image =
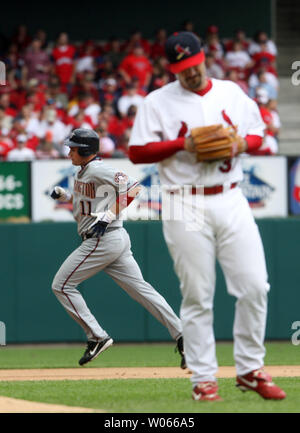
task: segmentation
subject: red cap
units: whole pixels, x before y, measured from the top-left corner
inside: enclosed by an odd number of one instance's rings
[[[194,34],[190,32],[180,32],[174,34],[168,38],[165,46],[166,54],[167,58],[169,62],[169,70],[173,73],[178,73],[186,69],[199,64],[203,62],[205,59],[204,51],[202,50],[201,43],[198,37]]]
[[[169,70],[173,73],[175,74],[180,72],[186,69],[200,64],[205,60],[205,56],[204,51],[200,51],[200,52],[194,55],[174,64],[170,64],[169,66]]]

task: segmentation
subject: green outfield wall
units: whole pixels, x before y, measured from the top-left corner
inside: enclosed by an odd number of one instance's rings
[[[196,32],[203,37],[208,26],[212,24],[219,26],[221,37],[232,37],[236,29],[243,28],[251,38],[256,31],[261,29],[271,34],[271,0],[254,0],[250,3],[244,3],[239,0],[215,0],[211,2],[190,0],[183,2],[179,0],[153,0],[149,3],[138,0],[130,0],[112,3],[92,0],[81,5],[67,1],[62,3],[55,0],[44,2],[36,0],[19,2],[17,9],[14,2],[3,2],[1,12],[5,18],[1,23],[1,33],[10,36],[19,24],[26,24],[31,35],[41,28],[45,30],[49,39],[54,40],[61,31],[68,32],[72,41],[92,39],[105,40],[113,36],[126,39],[133,30],[139,28],[145,37],[153,39],[157,29],[161,27],[166,28],[168,32],[180,31],[183,21],[190,20],[194,22]]]
[[[51,282],[62,261],[79,243],[75,223],[38,223],[34,224],[0,224],[1,297],[0,302],[0,321],[5,322],[7,334],[7,343],[85,341],[85,335],[79,326],[71,319],[58,302],[51,289]],[[293,332],[291,328],[293,321],[300,321],[300,271],[299,260],[300,238],[300,219],[262,219],[257,221],[265,248],[271,289],[269,295],[269,311],[266,337],[272,339],[290,339]],[[117,341],[166,341],[171,339],[166,329],[116,285],[105,273],[102,272],[81,285],[81,290],[91,310],[103,327]],[[173,265],[163,238],[161,222],[127,222],[125,225],[131,238],[134,255],[141,268],[145,278],[166,298],[178,314],[181,300],[178,280],[173,269]],[[217,282],[215,300],[215,317],[214,324],[217,339],[232,339],[232,330],[235,299],[227,294],[222,273],[217,265]]]

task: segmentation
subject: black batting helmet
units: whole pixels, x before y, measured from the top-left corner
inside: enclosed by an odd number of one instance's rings
[[[73,147],[78,147],[78,154],[81,156],[89,156],[95,154],[99,151],[99,136],[94,130],[82,128],[74,129],[71,134],[64,143],[66,146]]]

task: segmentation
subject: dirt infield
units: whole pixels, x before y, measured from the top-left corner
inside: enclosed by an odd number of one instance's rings
[[[94,380],[115,379],[172,378],[189,378],[191,373],[186,370],[182,370],[177,367],[145,367],[141,368],[131,367],[129,368],[104,368],[44,369],[29,369],[19,370],[15,369],[7,370],[0,370],[0,381],[32,381],[43,380],[47,381],[62,380],[86,380],[90,379]],[[0,397],[0,413],[72,413],[95,412],[101,412],[101,410],[95,410],[79,407],[73,407],[35,402],[5,397]],[[300,376],[300,366],[269,366],[265,369],[274,377],[293,377]],[[219,378],[232,378],[236,376],[235,367],[220,367],[217,376]]]
[[[59,405],[43,403],[27,401],[27,400],[16,399],[7,397],[0,397],[0,413],[90,413],[101,412],[103,411],[84,408],[78,407],[74,407]]]
[[[177,367],[144,367],[110,368],[86,368],[81,368],[33,369],[16,369],[0,370],[0,381],[22,381],[53,380],[94,380],[115,379],[170,378],[189,378],[191,373],[187,370],[182,370]],[[300,366],[295,365],[293,366],[268,366],[266,369],[272,377],[291,377],[300,376]],[[236,374],[235,368],[230,366],[220,367],[216,377],[223,378],[233,378]]]

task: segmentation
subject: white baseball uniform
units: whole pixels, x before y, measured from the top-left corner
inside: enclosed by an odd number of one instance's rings
[[[269,289],[264,253],[260,235],[247,201],[238,185],[243,176],[240,158],[206,163],[197,163],[195,154],[181,149],[171,156],[158,162],[158,169],[162,185],[171,190],[176,185],[204,186],[208,194],[208,187],[218,186],[208,195],[204,195],[204,211],[202,229],[195,231],[187,231],[184,220],[163,220],[163,232],[179,279],[183,298],[180,313],[182,321],[185,350],[187,365],[193,374],[191,379],[193,384],[205,381],[214,381],[218,366],[215,351],[215,340],[213,330],[213,301],[215,286],[215,262],[217,258],[224,272],[228,293],[237,297],[234,325],[234,356],[238,375],[243,375],[262,366],[265,352],[264,339],[267,309],[267,293]],[[138,109],[130,140],[129,146],[144,146],[149,143],[164,141],[175,140],[185,124],[187,137],[193,127],[220,124],[227,126],[230,121],[237,126],[238,134],[242,136],[253,135],[263,137],[264,125],[256,104],[234,82],[212,79],[206,89],[200,95],[183,88],[177,80],[149,94]],[[186,200],[185,207],[189,207],[191,202]]]
[[[76,172],[74,183],[73,200],[73,213],[78,225],[78,234],[83,237],[83,242],[63,263],[54,278],[52,288],[58,299],[69,314],[83,329],[89,341],[101,341],[108,337],[107,333],[100,325],[87,306],[77,287],[80,283],[102,270],[107,274],[134,299],[142,305],[159,321],[167,328],[173,339],[177,339],[182,333],[181,322],[164,298],[148,283],[144,280],[141,271],[132,254],[130,239],[121,219],[116,220],[109,224],[103,236],[98,238],[92,234],[91,229],[95,219],[90,213],[103,212],[110,208],[115,202],[119,192],[123,193],[138,184],[135,180],[109,166],[98,158],[94,159]],[[86,238],[87,233],[92,237]]]

